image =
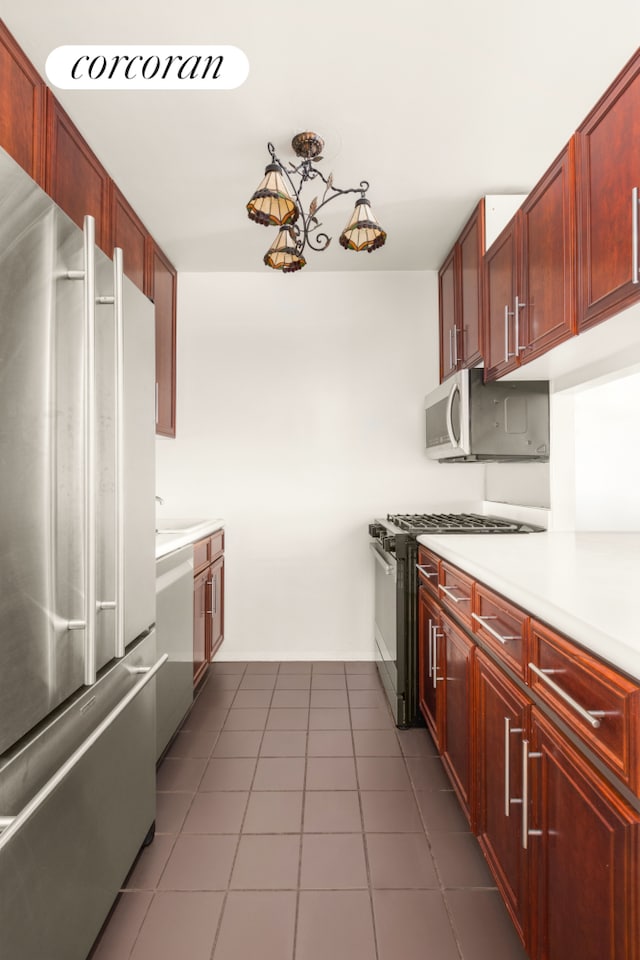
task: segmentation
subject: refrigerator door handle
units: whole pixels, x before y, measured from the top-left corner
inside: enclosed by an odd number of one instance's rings
[[[85,755],[153,678],[168,659],[168,654],[164,654],[141,678],[93,731],[87,739],[76,749],[18,814],[12,817],[0,816],[0,851],[37,811]]]
[[[97,545],[95,461],[96,457],[96,375],[95,350],[95,219],[87,214],[84,218],[83,234],[84,268],[84,312],[85,334],[84,376],[84,431],[85,453],[84,478],[84,556],[86,617],[87,623],[85,634],[85,685],[92,685],[96,679],[96,620],[97,608],[96,585],[96,553]]]
[[[125,654],[126,639],[125,632],[125,609],[124,598],[125,588],[124,537],[125,516],[124,507],[124,320],[123,293],[123,249],[115,247],[113,253],[114,275],[115,360],[115,416],[116,434],[115,457],[115,567],[116,601],[116,622],[115,657],[122,658]]]

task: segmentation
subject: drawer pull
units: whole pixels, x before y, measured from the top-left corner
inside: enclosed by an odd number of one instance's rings
[[[461,602],[470,602],[471,598],[469,597],[455,597],[448,588],[439,582],[438,586],[445,594],[450,599],[457,604]]]
[[[521,640],[521,636],[517,635],[511,635],[503,636],[490,626],[486,621],[489,620],[494,620],[498,617],[490,616],[481,616],[475,613],[472,613],[472,618],[479,622],[495,639],[504,644],[509,641]]]
[[[428,572],[427,568],[422,565],[416,564],[416,568],[424,577],[430,578],[437,577],[437,572]]]
[[[528,667],[546,684],[552,689],[585,720],[594,728],[599,728],[601,724],[598,717],[605,714],[601,711],[588,711],[583,707],[546,674],[548,673],[530,662]]]

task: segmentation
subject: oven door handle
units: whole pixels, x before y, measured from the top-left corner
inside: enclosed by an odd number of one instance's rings
[[[376,543],[370,541],[369,546],[376,560],[384,570],[386,575],[390,575],[395,571],[396,565],[394,562],[389,563],[386,558],[388,556],[380,549]]]

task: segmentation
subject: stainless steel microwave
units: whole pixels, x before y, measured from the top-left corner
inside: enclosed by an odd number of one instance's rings
[[[460,370],[425,397],[426,453],[432,459],[451,462],[462,461],[544,461],[549,459],[549,381],[498,381],[484,384],[482,368]]]

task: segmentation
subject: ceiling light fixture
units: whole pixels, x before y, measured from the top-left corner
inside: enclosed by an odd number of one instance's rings
[[[371,252],[385,244],[386,235],[373,214],[366,194],[370,183],[361,180],[359,187],[340,189],[334,186],[332,173],[327,178],[315,165],[321,158],[324,142],[316,133],[308,131],[296,135],[292,141],[293,151],[302,160],[297,165],[291,162],[287,168],[277,156],[272,142],[267,145],[271,160],[265,170],[265,176],[246,206],[249,218],[262,225],[274,225],[280,228],[277,237],[264,258],[264,264],[285,273],[297,271],[307,264],[303,253],[306,246],[315,251],[327,250],[331,239],[325,232],[317,232],[322,225],[317,215],[323,207],[338,196],[351,193],[361,193],[352,215],[338,240],[345,249]],[[300,196],[303,185],[319,177],[325,188],[320,200],[315,196],[305,213]]]

